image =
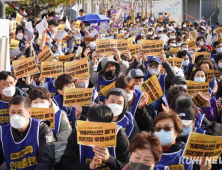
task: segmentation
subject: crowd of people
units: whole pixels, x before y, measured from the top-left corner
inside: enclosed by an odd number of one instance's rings
[[[0,165],[5,162],[7,169],[41,169],[86,170],[90,169],[135,170],[163,169],[176,165],[180,165],[187,170],[195,169],[208,170],[212,169],[219,170],[222,166],[219,162],[214,164],[208,163],[195,164],[192,162],[184,164],[180,162],[189,134],[193,132],[208,135],[221,136],[222,82],[214,75],[212,81],[208,81],[207,70],[222,71],[222,44],[219,40],[220,35],[216,30],[221,24],[209,25],[203,21],[177,23],[170,18],[167,13],[161,13],[155,17],[152,13],[149,18],[136,17],[135,20],[131,17],[124,18],[122,22],[117,24],[115,19],[104,23],[93,24],[83,21],[76,28],[77,20],[71,20],[67,15],[59,19],[53,11],[42,15],[40,19],[31,16],[22,18],[21,24],[17,24],[15,33],[10,32],[10,42],[14,39],[19,41],[18,49],[23,53],[16,56],[10,56],[11,66],[11,71],[0,71],[0,118],[1,122],[0,151]],[[37,57],[41,51],[49,47],[54,57],[49,62],[59,62],[59,56],[74,54],[65,62],[80,61],[87,58],[89,66],[89,77],[75,78],[69,74],[62,74],[57,77],[48,77],[40,72],[33,75],[27,74],[20,79],[15,76],[12,63],[17,60],[34,57],[40,69],[40,63]],[[142,40],[164,40],[162,51],[158,56],[144,55],[143,50],[138,50],[136,54],[132,55],[130,50],[122,54],[117,48],[112,55],[97,53],[95,41],[84,41],[84,37],[90,37],[90,30],[96,26],[100,27],[105,24],[111,27],[115,24],[120,26],[115,33],[109,30],[105,33],[95,35],[96,39],[117,39],[120,34],[126,39],[132,38],[132,44],[140,45]],[[76,120],[95,122],[116,122],[119,128],[116,135],[116,147],[86,146],[78,144],[77,137]],[[64,90],[66,88],[93,88],[92,104],[88,106],[75,105],[71,107],[63,106]],[[148,95],[141,90],[141,84],[156,74],[164,95],[157,100],[148,105]],[[205,103],[202,109],[192,100],[193,96],[188,93],[187,80],[198,82],[209,82],[209,91],[204,93],[198,93],[201,101]],[[51,130],[49,121],[31,118],[30,111],[31,107],[55,109],[55,128]],[[55,38],[58,26],[67,22],[70,24],[70,29],[65,27],[64,29],[70,36],[64,41]],[[34,38],[28,40],[25,30],[25,23],[30,21],[32,23]],[[40,38],[36,25],[45,19],[48,21],[48,26],[43,32]],[[167,58],[178,58],[183,59],[181,68],[172,65],[168,62]],[[115,81],[115,87],[108,91],[106,95],[100,93],[101,89],[109,85]],[[141,30],[139,35],[133,35],[130,31],[133,27]],[[190,49],[188,42],[193,39],[197,47]],[[197,52],[208,52],[210,57],[201,54],[196,57]],[[197,35],[195,39],[189,32],[196,31]],[[79,12],[80,16],[86,15],[82,8]],[[106,15],[111,18],[112,9]],[[80,46],[83,50],[76,56]]]

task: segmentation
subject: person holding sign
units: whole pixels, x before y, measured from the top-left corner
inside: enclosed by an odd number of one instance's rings
[[[115,81],[121,74],[124,75],[126,74],[126,71],[128,67],[128,62],[122,60],[120,54],[120,53],[116,48],[114,56],[117,60],[116,62],[113,57],[107,57],[103,58],[101,62],[99,64],[101,69],[100,70],[98,73],[94,72],[94,71],[93,67],[96,61],[95,57],[90,61],[89,66],[90,76],[90,80],[96,88],[99,95],[100,101],[102,101],[103,102],[105,98],[100,91],[103,87],[108,85]]]
[[[77,143],[77,133],[78,129],[74,128],[68,140],[68,143],[64,154],[62,158],[62,167],[67,170],[78,170],[103,169],[107,168],[115,170],[121,170],[127,162],[128,164],[129,156],[129,150],[128,152],[129,143],[126,135],[124,131],[121,127],[117,125],[116,140],[116,146],[114,147],[95,146],[94,143],[90,146],[81,145]],[[95,124],[104,123],[110,123],[113,119],[113,112],[109,107],[101,105],[97,105],[99,106],[94,106],[90,108],[87,114],[87,120],[91,122],[95,122]],[[89,135],[91,136],[93,137],[93,135]]]
[[[53,99],[53,100],[55,103],[60,109],[61,110],[65,111],[67,115],[72,128],[75,128],[75,121],[79,119],[80,120],[85,120],[86,118],[81,114],[82,110],[82,107],[80,106],[67,107],[63,106],[63,101],[64,89],[67,88],[74,88],[75,86],[74,81],[71,75],[69,74],[63,74],[59,76],[58,76],[55,82],[55,86],[58,93]]]
[[[177,139],[177,138],[182,131],[183,133],[183,126],[180,118],[176,113],[171,110],[167,111],[165,111],[161,112],[155,117],[152,125],[153,129],[153,133],[160,139],[162,145],[163,153],[164,153],[162,156],[160,161],[156,163],[156,168],[165,166],[176,165],[181,164],[180,161],[185,145],[182,141]],[[192,168],[192,162],[191,160],[188,164],[188,161],[184,161],[185,163],[181,166],[187,170],[193,169]]]
[[[35,108],[54,108],[55,110],[55,128],[52,130],[55,138],[56,140],[55,144],[56,154],[55,158],[56,158],[55,162],[56,166],[57,169],[59,165],[58,164],[60,161],[61,157],[64,153],[69,135],[71,134],[71,127],[69,123],[69,121],[65,112],[61,110],[53,103],[51,99],[51,95],[49,91],[42,87],[36,87],[29,92],[29,97],[31,104],[32,107]]]
[[[190,68],[191,63],[189,57],[189,55],[187,51],[180,51],[177,53],[177,56],[178,58],[182,58],[183,59],[182,68],[184,72],[184,75],[188,76],[186,75],[188,75],[188,71]]]
[[[136,122],[131,113],[127,111],[128,107],[128,100],[126,91],[122,89],[118,88],[114,88],[107,93],[105,101],[105,105],[109,107],[110,107],[113,112],[114,116],[112,121],[115,122],[117,122],[118,125],[122,126],[126,133],[129,140],[130,141],[138,132],[139,134],[139,129]]]
[[[54,144],[55,139],[54,138],[52,131],[45,121],[40,120],[36,119],[30,118],[30,109],[31,105],[29,99],[22,97],[15,97],[10,101],[9,106],[10,124],[1,126],[1,130],[0,155],[0,165],[4,162],[6,163],[7,169],[17,169],[38,170],[43,169],[50,170],[53,168],[55,155]]]
[[[9,122],[9,112],[8,110],[9,106],[9,102],[14,98],[12,97],[19,96],[23,96],[27,97],[26,94],[23,93],[23,91],[16,87],[16,85],[17,81],[15,77],[11,72],[3,71],[1,72],[0,73],[0,122],[2,125],[10,123]]]

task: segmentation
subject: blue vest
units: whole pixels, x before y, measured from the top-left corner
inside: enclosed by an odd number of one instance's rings
[[[80,163],[84,163],[91,162],[94,156],[94,151],[93,153],[92,147],[83,145],[79,145],[80,149]],[[117,147],[107,147],[108,150],[110,155],[114,157],[115,158],[116,158],[116,154],[115,149]],[[99,170],[97,169],[102,170],[110,170],[110,169],[104,162],[102,165],[98,165],[100,166],[95,169]],[[117,133],[115,134],[118,134],[118,132],[121,128],[122,127],[117,125]]]
[[[194,131],[194,132],[202,134],[205,134],[206,130],[199,128],[196,127]]]
[[[210,83],[209,81],[209,86],[212,90],[213,89],[215,84],[216,78],[214,74],[213,79]]]
[[[181,157],[183,153],[184,149],[180,149],[179,151],[171,153],[162,153],[162,156],[160,161],[156,163],[155,170],[163,170],[163,167],[166,166],[176,165],[183,164],[185,169],[186,170],[192,170],[193,164],[192,166],[192,161],[188,159],[184,158]]]
[[[10,124],[3,126],[2,127],[2,132],[1,136],[2,140],[2,145],[4,152],[4,156],[7,168],[9,170],[21,169],[26,170],[34,170],[37,164],[38,156],[39,140],[38,135],[39,137],[39,124],[41,120],[31,118],[30,121],[30,126],[25,138],[20,142],[16,142],[14,141],[14,137],[12,135],[11,128]]]
[[[128,138],[129,138],[131,134],[134,127],[132,114],[131,113],[127,111],[122,119],[117,122],[118,125],[123,127],[123,128],[125,131]]]
[[[131,114],[133,115],[134,118],[137,108],[137,107],[142,96],[142,92],[141,92],[137,90],[135,90],[134,93],[134,97],[131,110]]]
[[[195,127],[200,128],[204,117],[205,115],[203,113],[199,113],[197,119],[196,117]]]
[[[98,76],[97,87],[97,92],[99,93],[99,97],[100,101],[103,101],[105,99],[105,95],[104,97],[100,92],[101,89],[105,87],[104,86],[108,85],[115,81],[118,77],[118,75],[115,79],[111,80],[106,80]]]
[[[53,99],[55,103],[59,106],[60,110],[61,110],[65,111],[69,120],[70,124],[72,128],[75,128],[75,108],[71,107],[73,108],[68,108],[63,106],[63,96],[59,94],[57,95],[53,98]]]
[[[10,122],[9,117],[9,102],[5,102],[1,100],[0,101],[0,121],[2,125],[8,124]]]
[[[60,110],[58,110],[55,115],[55,126],[53,130],[52,129],[54,136],[55,138],[57,134],[58,134],[60,126],[61,117],[62,111]]]
[[[57,91],[53,82],[51,81],[46,82],[48,83],[48,89],[50,92],[51,93],[51,97],[54,97],[56,95]]]

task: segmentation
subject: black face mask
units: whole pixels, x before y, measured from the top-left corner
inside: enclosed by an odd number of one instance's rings
[[[136,163],[130,162],[130,169],[133,170],[151,170],[152,167],[150,166],[148,166],[144,164],[140,163]]]
[[[106,79],[111,80],[115,77],[116,73],[115,74],[115,70],[111,70],[105,73],[105,75]]]

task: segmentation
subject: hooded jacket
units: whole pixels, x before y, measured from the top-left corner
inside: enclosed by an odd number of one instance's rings
[[[124,107],[122,112],[119,116],[117,120],[117,125],[119,121],[121,121],[124,116],[125,116],[128,109],[128,103],[127,92],[126,94],[125,90],[119,88],[115,88],[111,90],[107,93],[106,98],[107,100],[109,95],[109,94],[113,92],[117,92],[121,93],[122,97],[123,95],[124,101]],[[140,132],[140,131],[137,124],[135,120],[131,114],[132,113],[127,112],[131,115],[133,122],[132,121],[133,125],[133,128],[131,133],[128,137],[129,141],[131,141],[131,140],[136,134]],[[127,132],[127,129],[126,130]]]

